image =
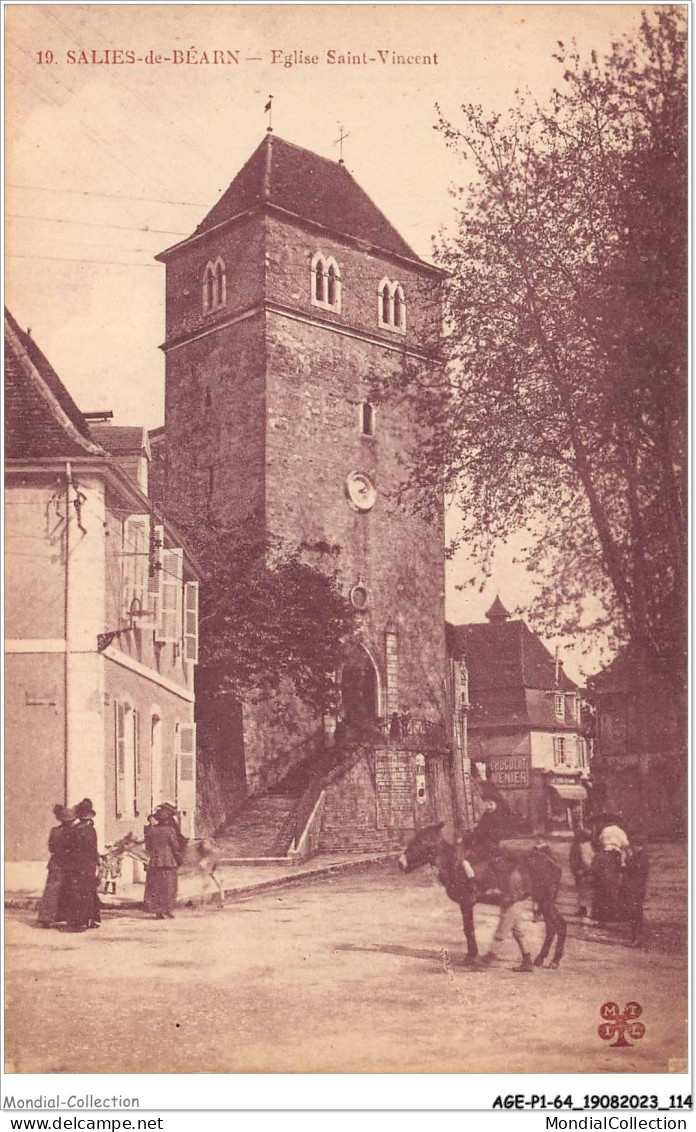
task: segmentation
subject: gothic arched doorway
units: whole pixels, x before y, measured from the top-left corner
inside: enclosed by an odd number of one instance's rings
[[[347,659],[343,667],[341,682],[342,714],[346,723],[358,727],[373,723],[378,716],[379,706],[378,676],[374,663],[365,649],[360,647]]]

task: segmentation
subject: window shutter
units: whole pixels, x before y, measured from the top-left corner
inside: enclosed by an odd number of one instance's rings
[[[128,618],[135,599],[139,603],[138,608],[144,612],[148,607],[148,578],[150,531],[150,515],[132,515],[125,520],[123,531],[123,588],[123,617]]]
[[[183,562],[183,550],[179,548],[162,549],[162,568],[159,572],[160,578],[158,605],[158,615],[156,635],[158,640],[165,641],[179,642],[182,634]]]
[[[148,575],[148,609],[152,612],[155,623],[157,618],[157,607],[159,595],[160,579],[164,541],[164,526],[152,524],[150,528],[151,540],[149,550]]]
[[[199,595],[199,582],[193,581],[185,583],[184,592],[184,658],[194,664],[198,664],[198,617]]]
[[[115,762],[115,805],[117,818],[123,817],[125,809],[125,736],[124,732],[125,708],[123,704],[115,701],[114,708]]]
[[[187,725],[182,727],[180,733],[180,757],[179,778],[181,783],[193,783],[195,778],[196,724]]]
[[[140,812],[140,800],[142,796],[142,764],[140,736],[140,714],[137,709],[133,709],[132,715],[133,719],[133,741],[134,763],[134,815],[138,816]]]

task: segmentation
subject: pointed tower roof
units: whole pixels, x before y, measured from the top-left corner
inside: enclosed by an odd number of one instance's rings
[[[220,199],[200,223],[191,237],[175,246],[176,248],[257,207],[265,206],[320,226],[336,234],[365,242],[375,248],[419,264],[442,275],[440,269],[420,259],[355,180],[345,166],[287,141],[267,132],[263,140],[239,172]],[[155,258],[164,259],[174,247]]]
[[[498,594],[493,603],[486,613],[485,615],[489,622],[502,621],[507,621],[511,617],[509,613],[502,603]]]

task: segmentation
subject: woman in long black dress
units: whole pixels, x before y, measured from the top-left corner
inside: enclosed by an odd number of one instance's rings
[[[67,921],[66,931],[76,932],[87,930],[93,920],[95,909],[96,877],[99,862],[96,833],[92,824],[86,822],[67,826],[56,855],[63,874],[60,897],[61,917]]]
[[[146,881],[144,905],[147,910],[155,912],[155,919],[174,918],[173,910],[177,893],[177,870],[181,860],[181,839],[170,807],[160,806],[154,813],[155,824],[147,826],[145,830],[145,845],[149,856]]]
[[[66,829],[74,825],[76,815],[74,809],[57,804],[53,808],[53,812],[59,824],[51,829],[48,841],[49,860],[47,868],[47,877],[43,894],[37,907],[37,919],[41,927],[50,928],[65,918],[61,904],[61,895],[64,876],[61,863],[62,845],[66,839]]]
[[[99,928],[101,924],[101,907],[98,894],[98,871],[99,859],[96,832],[93,819],[96,815],[90,798],[84,798],[75,808],[75,813],[78,820],[76,826],[84,841],[85,853],[90,859],[96,858],[97,869],[94,873],[93,878],[90,916],[87,924],[88,928]]]

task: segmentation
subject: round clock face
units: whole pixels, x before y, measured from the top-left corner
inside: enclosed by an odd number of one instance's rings
[[[370,478],[365,473],[354,472],[347,477],[345,488],[346,496],[350,504],[359,511],[368,511],[373,507],[376,500],[376,490]]]
[[[363,584],[359,583],[351,588],[349,595],[351,603],[357,610],[362,610],[366,608],[368,604],[368,592],[366,588]]]

